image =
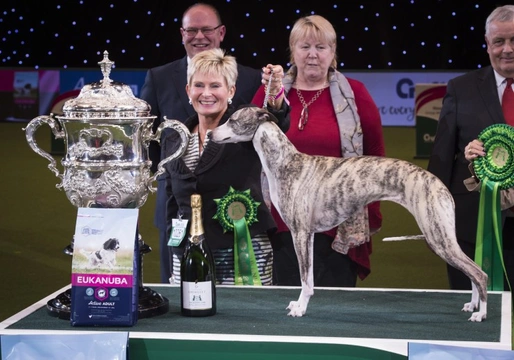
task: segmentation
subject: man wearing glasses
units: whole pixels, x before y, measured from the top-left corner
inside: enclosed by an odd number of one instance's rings
[[[157,116],[153,125],[154,132],[165,116],[169,119],[184,121],[196,113],[190,103],[185,89],[187,81],[187,63],[193,56],[202,51],[220,47],[226,33],[226,29],[216,8],[210,5],[202,3],[196,3],[188,8],[183,14],[181,32],[182,40],[187,56],[167,64],[148,70],[145,81],[141,91],[141,98],[150,104],[153,115]],[[159,231],[161,283],[169,283],[173,264],[168,245],[169,240],[166,235],[166,202],[165,175],[161,175],[158,179],[156,207],[154,222]],[[250,104],[253,97],[261,84],[261,71],[238,64],[238,78],[236,84],[236,93],[232,100],[232,106],[237,107],[243,104]],[[155,142],[151,142],[149,150],[153,173],[157,170],[157,166],[161,158],[161,147]],[[163,141],[168,134],[165,130],[160,137]]]

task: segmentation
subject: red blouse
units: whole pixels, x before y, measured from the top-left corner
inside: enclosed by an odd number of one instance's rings
[[[313,155],[341,157],[341,143],[338,125],[329,89],[327,87],[314,102],[308,106],[308,120],[303,130],[299,130],[298,124],[303,107],[298,96],[296,89],[292,88],[288,94],[288,100],[290,104],[290,127],[286,134],[289,139],[300,152]],[[356,80],[347,78],[354,92],[355,100],[361,123],[363,134],[363,155],[385,156],[384,143],[380,115],[377,107],[364,85]],[[358,247],[349,249],[348,256],[359,265],[359,278],[364,279],[370,272],[370,263],[369,256],[372,250],[371,241]],[[368,204],[370,229],[377,229],[381,227],[382,218],[379,207],[379,203]],[[279,232],[289,230],[274,207],[272,207],[271,212],[277,225]],[[264,100],[264,89],[262,85],[252,100],[252,104],[262,104]],[[301,93],[307,105],[317,91],[302,90]],[[337,229],[335,228],[325,233],[335,238]]]

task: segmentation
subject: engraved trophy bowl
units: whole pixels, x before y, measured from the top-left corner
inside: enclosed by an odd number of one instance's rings
[[[157,190],[151,185],[164,171],[164,164],[183,155],[186,149],[190,134],[186,126],[176,120],[165,119],[153,134],[152,127],[155,117],[150,114],[150,106],[145,101],[134,96],[129,86],[114,81],[109,78],[114,62],[110,61],[105,50],[103,60],[99,62],[103,76],[102,80],[83,87],[78,96],[65,102],[61,117],[51,114],[37,117],[31,120],[25,129],[27,142],[35,152],[49,161],[48,167],[61,181],[56,187],[64,190],[70,202],[77,207],[128,208],[138,208],[144,205],[149,193]],[[142,259],[144,254],[152,251],[139,236],[140,262],[138,278],[139,282],[139,318],[149,317],[167,312],[169,308],[168,300],[148,287],[143,287],[142,274]],[[159,141],[161,133],[166,127],[179,132],[182,142],[176,153],[162,160],[158,165],[158,170],[152,175],[150,170],[151,164],[148,152],[149,141]],[[35,140],[35,133],[42,124],[49,125],[55,138],[64,138],[66,152],[61,162],[63,173],[57,168],[55,159],[48,153],[40,148]],[[70,318],[71,291],[69,290],[48,302],[47,309],[51,315],[66,319]],[[69,255],[73,255],[73,241],[63,251]]]

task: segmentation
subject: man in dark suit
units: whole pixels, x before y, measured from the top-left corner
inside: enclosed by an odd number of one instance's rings
[[[505,119],[502,109],[501,101],[507,78],[514,78],[514,5],[507,5],[496,9],[486,19],[486,30],[485,37],[491,65],[465,74],[449,81],[440,116],[434,144],[428,166],[428,170],[440,178],[450,190],[454,198],[456,207],[456,229],[458,241],[462,249],[470,258],[474,260],[479,202],[479,192],[469,192],[464,185],[463,180],[471,176],[465,156],[465,148],[473,140],[477,138],[481,131],[491,125],[505,123]],[[514,271],[514,218],[507,216],[509,211],[504,211],[503,242],[503,252],[505,264],[509,278],[513,279]],[[449,284],[452,289],[471,289],[471,284],[468,278],[461,272],[448,265]]]
[[[183,44],[186,51],[186,56],[170,63],[148,70],[141,92],[141,98],[149,103],[153,115],[157,116],[153,127],[155,131],[165,116],[169,119],[184,121],[196,113],[190,103],[185,89],[187,82],[187,63],[193,56],[202,51],[219,47],[224,38],[226,31],[218,12],[212,5],[198,3],[189,7],[183,14],[181,32]],[[155,224],[159,231],[161,282],[169,283],[172,271],[172,264],[171,253],[168,248],[168,239],[166,235],[166,204],[165,175],[161,175],[158,179],[155,220]],[[231,104],[236,107],[243,104],[249,104],[261,84],[261,74],[259,70],[243,66],[238,64],[238,78],[236,84],[236,92]],[[152,171],[155,172],[161,159],[161,147],[156,142],[152,142],[149,148],[150,158],[152,162]],[[168,136],[170,129],[162,133],[161,140]]]

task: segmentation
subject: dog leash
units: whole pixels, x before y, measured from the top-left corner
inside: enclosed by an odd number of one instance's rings
[[[273,69],[271,69],[270,76],[268,82],[268,84],[266,88],[264,100],[263,107],[264,109],[267,108],[267,104],[269,99],[271,88],[271,84],[273,76]]]

